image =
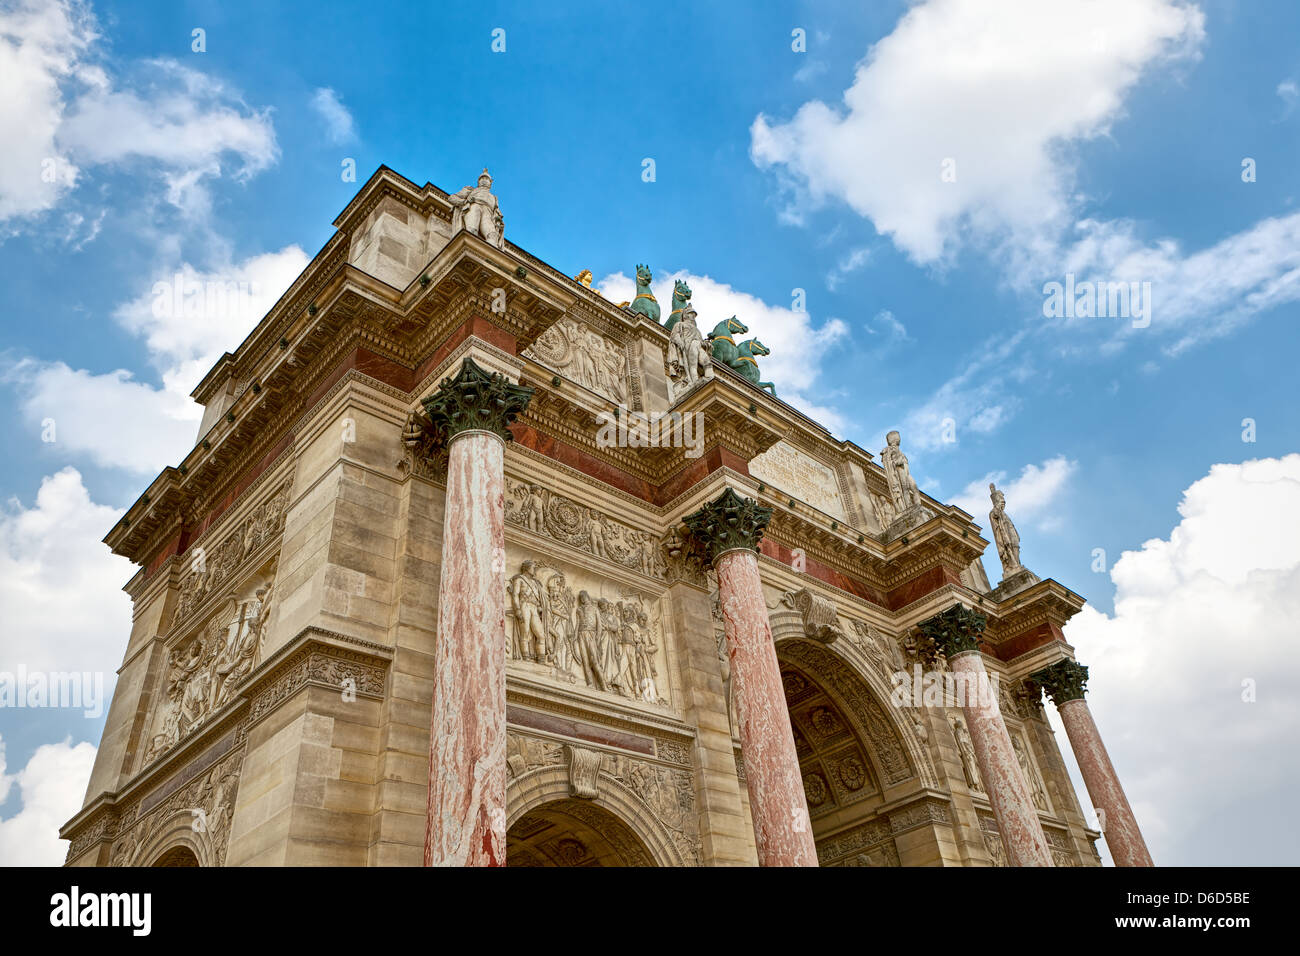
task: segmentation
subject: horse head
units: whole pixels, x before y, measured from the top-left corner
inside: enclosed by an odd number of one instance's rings
[[[679,279],[675,280],[673,296],[676,304],[683,303],[691,298],[692,292],[689,286],[683,281]]]
[[[744,334],[749,331],[748,327],[734,315],[726,320],[728,333],[733,335],[740,334]]]
[[[652,280],[652,274],[650,268],[646,265],[638,264],[636,268],[636,278],[638,285],[648,287]]]
[[[770,350],[765,346],[756,338],[741,344],[743,350],[745,346],[749,346],[749,354],[753,356],[766,356],[771,354]]]

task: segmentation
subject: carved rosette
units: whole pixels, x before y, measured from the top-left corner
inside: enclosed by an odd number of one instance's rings
[[[1047,667],[1034,673],[1031,678],[1046,691],[1058,708],[1066,702],[1085,698],[1088,668],[1073,660],[1063,659]]]
[[[512,384],[502,373],[485,371],[467,355],[456,375],[443,380],[433,395],[422,400],[431,428],[447,442],[464,431],[487,431],[507,441],[513,440],[508,427],[527,407],[535,392],[534,388]]]
[[[728,487],[717,499],[684,518],[686,525],[702,546],[710,560],[716,562],[717,558],[728,551],[743,549],[757,551],[764,531],[772,515],[772,509],[761,506],[753,499],[741,497]]]
[[[922,640],[935,648],[950,660],[957,655],[978,650],[979,639],[985,628],[986,618],[961,605],[954,606],[930,618],[918,625],[918,632]]]

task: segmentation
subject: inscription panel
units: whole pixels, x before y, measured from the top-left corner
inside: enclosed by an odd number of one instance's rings
[[[804,453],[783,440],[749,461],[749,471],[752,476],[796,497],[840,520],[844,520],[846,512],[834,469]]]

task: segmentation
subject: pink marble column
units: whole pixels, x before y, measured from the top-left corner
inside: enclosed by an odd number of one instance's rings
[[[504,446],[509,437],[508,424],[528,405],[533,390],[510,383],[502,374],[485,372],[470,358],[465,359],[457,376],[443,380],[435,394],[423,401],[428,418],[413,417],[402,437],[410,449],[429,453],[444,444],[448,456],[431,724],[429,781],[424,862],[425,866],[501,866],[505,865],[506,813],[506,752]]]
[[[755,552],[770,511],[728,489],[720,498],[685,520],[713,559],[718,586],[758,859],[762,866],[818,866],[817,856],[803,785]]]
[[[965,675],[965,699],[963,709],[981,778],[993,809],[1011,866],[1054,866],[1053,860],[1027,783],[1025,779],[979,651],[967,651],[949,659],[949,667],[954,674]]]
[[[1089,795],[1095,809],[1112,858],[1116,866],[1149,867],[1154,865],[1130,805],[1109,757],[1085,698],[1087,668],[1072,660],[1063,660],[1033,675],[1032,679],[1043,686],[1056,704]]]
[[[426,837],[424,865],[495,866],[505,865],[506,729],[503,440],[488,431],[464,431],[453,437],[449,447],[442,562],[439,594]]]

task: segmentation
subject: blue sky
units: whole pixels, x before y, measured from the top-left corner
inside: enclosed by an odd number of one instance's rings
[[[1294,861],[1296,846],[1248,832],[1221,837],[1244,784],[1229,780],[1192,800],[1177,769],[1159,763],[1169,746],[1208,747],[1280,801],[1286,782],[1268,727],[1296,716],[1281,607],[1300,555],[1264,543],[1300,530],[1296,350],[1299,285],[1300,9],[1291,4],[1118,0],[990,5],[944,0],[910,4],[527,4],[367,4],[366,13],[326,4],[2,2],[0,17],[0,274],[6,293],[0,388],[3,598],[15,615],[0,671],[23,659],[60,669],[117,668],[130,622],[119,589],[132,570],[96,542],[155,474],[192,446],[198,421],[185,396],[222,350],[231,350],[331,234],[331,221],[378,164],[454,191],[490,167],[510,239],[571,275],[586,267],[615,296],[641,261],[652,265],[658,289],[687,276],[703,323],[737,312],[775,352],[763,369],[783,396],[875,454],[897,426],[922,490],[986,517],[990,476],[1005,488],[1027,565],[1083,594],[1094,608],[1067,634],[1094,670],[1093,705],[1159,862]],[[43,852],[25,839],[43,781],[81,776],[103,724],[62,711],[0,711],[0,855]],[[1149,328],[1122,318],[1046,319],[1044,283],[1080,279],[1152,283]],[[177,273],[252,284],[247,308],[190,322],[151,314],[152,289]],[[1218,587],[1232,612],[1214,627],[1166,633],[1177,607]],[[1282,687],[1244,711],[1235,685],[1266,672]],[[1194,659],[1167,678],[1168,694],[1152,696],[1148,669]],[[1191,730],[1177,716],[1192,707],[1217,716]],[[791,310],[794,289],[805,291],[807,312]]]

